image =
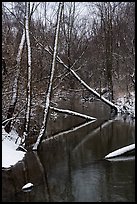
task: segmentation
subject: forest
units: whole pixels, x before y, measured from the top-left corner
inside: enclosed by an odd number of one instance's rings
[[[78,115],[93,120],[97,118],[92,117],[92,113],[87,116],[74,110],[66,110],[69,108],[58,107],[58,100],[67,100],[72,93],[76,93],[81,100],[85,101],[99,98],[117,112],[116,100],[120,97],[126,96],[128,100],[131,96],[131,92],[135,92],[135,2],[39,2],[3,2],[2,5],[2,122],[5,130],[8,134],[12,129],[16,129],[21,139],[21,144],[29,148],[31,139],[35,144],[34,149],[37,149],[38,144],[42,139],[47,137],[46,130],[48,122],[54,112],[63,112],[66,114],[71,114]]]

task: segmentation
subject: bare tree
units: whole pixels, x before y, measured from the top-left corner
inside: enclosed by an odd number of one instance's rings
[[[7,115],[7,119],[12,118],[15,108],[17,102],[18,94],[18,85],[20,70],[21,57],[22,57],[23,48],[25,41],[25,30],[23,30],[23,32],[20,44],[18,49],[18,53],[16,59],[16,75],[14,79],[12,91],[12,97],[8,111]],[[5,124],[5,131],[9,133],[11,129],[11,120],[9,120],[8,123]]]
[[[99,11],[99,13],[101,20],[101,30],[103,38],[102,37],[103,41],[105,54],[105,64],[106,74],[108,86],[108,90],[110,91],[111,95],[110,100],[112,100],[114,99],[113,94],[113,82],[112,77],[113,71],[112,73],[113,61],[113,55],[112,57],[113,49],[113,32],[112,25],[113,17],[114,7],[112,2],[101,2],[103,3],[98,3],[96,4]]]
[[[30,2],[26,2],[26,15],[25,28],[26,36],[27,46],[28,62],[28,77],[27,81],[28,79],[27,86],[27,99],[26,97],[27,103],[26,111],[25,122],[25,129],[23,133],[23,137],[22,138],[21,143],[24,143],[24,140],[25,142],[28,135],[29,129],[30,120],[31,106],[31,63],[32,65],[31,60],[31,50],[30,39],[29,28],[29,24],[30,8]]]
[[[19,81],[20,74],[21,62],[22,55],[23,51],[23,49],[25,42],[25,33],[26,33],[25,29],[24,24],[21,20],[22,20],[21,18],[24,13],[24,10],[21,9],[22,8],[22,5],[18,5],[18,3],[17,6],[19,6],[19,10],[20,9],[22,10],[21,15],[21,17],[16,16],[12,11],[10,11],[8,7],[4,6],[4,8],[8,10],[13,17],[19,22],[22,27],[23,31],[21,39],[19,46],[17,55],[16,60],[16,66],[15,64],[16,73],[12,87],[12,98],[7,112],[7,116],[6,123],[2,123],[5,125],[5,131],[9,133],[11,129],[11,124],[12,120],[9,118],[12,118],[15,110],[16,105],[18,98]],[[32,7],[31,13],[28,18],[29,18],[28,21],[32,20],[31,19],[31,17],[36,8],[35,9],[34,8],[34,3]],[[30,57],[28,57],[28,63],[30,67]],[[30,76],[29,75],[28,73],[28,79]],[[30,53],[29,49],[28,52],[29,53]],[[29,87],[28,91],[29,93],[29,89],[30,89]],[[35,6],[37,7],[39,5]],[[28,41],[27,41],[28,43],[30,42]],[[16,5],[14,6],[16,7]],[[27,38],[28,40],[28,37]]]
[[[59,32],[60,25],[62,13],[63,6],[64,6],[63,2],[60,2],[59,5],[57,17],[57,23],[55,35],[54,48],[52,64],[51,71],[50,79],[48,89],[46,95],[46,100],[44,114],[43,124],[42,124],[39,135],[35,144],[33,148],[33,150],[37,150],[38,146],[42,140],[45,132],[46,130],[47,123],[48,119],[49,109],[50,102],[52,91],[52,86],[54,74],[55,70],[56,60],[58,44]]]

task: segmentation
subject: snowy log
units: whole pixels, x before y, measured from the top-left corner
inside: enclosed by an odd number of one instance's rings
[[[69,114],[75,116],[81,117],[88,120],[96,120],[96,118],[94,117],[92,117],[88,115],[83,114],[70,110],[61,109],[50,106],[50,109],[58,112],[63,113]]]
[[[106,159],[114,157],[125,154],[125,153],[135,150],[135,144],[131,144],[131,145],[126,146],[116,150],[112,152],[105,156],[105,160]]]

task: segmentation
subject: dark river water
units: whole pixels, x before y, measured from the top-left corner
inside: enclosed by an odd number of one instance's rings
[[[47,133],[48,137],[54,136],[54,139],[44,140],[41,145],[38,152],[28,151],[22,161],[21,161],[11,168],[2,170],[2,202],[9,202],[73,202],[135,202],[135,156],[119,157],[119,160],[105,160],[104,157],[112,151],[130,144],[135,143],[135,122],[130,120],[127,118],[118,117],[110,120],[110,109],[100,101],[94,102],[86,102],[81,105],[77,102],[70,105],[70,109],[93,116],[98,119],[94,122],[87,122],[83,119],[73,116],[52,113],[50,121],[48,125]],[[20,189],[28,182],[35,184],[32,190],[25,192]],[[62,108],[67,108],[67,101]]]

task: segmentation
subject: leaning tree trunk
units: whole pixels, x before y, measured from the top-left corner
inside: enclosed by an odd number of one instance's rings
[[[22,141],[21,139],[21,144],[22,144],[27,141],[26,140],[26,139],[28,135],[29,129],[30,120],[31,104],[31,47],[30,43],[29,28],[29,22],[30,6],[30,2],[26,2],[26,18],[25,25],[26,37],[27,45],[28,61],[28,71],[27,88],[27,99],[26,97],[27,105],[26,109],[25,124],[25,128],[23,134]]]
[[[98,98],[109,106],[110,106],[112,110],[114,110],[117,115],[118,112],[119,111],[118,106],[117,106],[113,103],[102,96],[96,91],[89,86],[85,81],[81,79],[77,73],[71,68],[70,68],[63,62],[59,56],[58,55],[56,59],[58,63],[59,63],[71,73],[72,73],[72,74],[85,88]],[[39,45],[44,48],[44,50],[50,54],[50,55],[54,55],[52,53],[52,49],[49,47],[48,46],[44,47],[36,38],[36,37],[33,36],[33,37],[38,44]]]
[[[110,106],[113,111],[114,109],[117,114],[118,110],[118,107],[113,103],[102,96],[100,94],[90,87],[89,88],[89,84],[88,86],[87,83],[79,77],[77,73],[66,65],[59,57],[57,57],[57,61],[64,66],[67,70],[71,72],[76,79],[89,91],[105,103]]]
[[[13,84],[12,93],[12,97],[9,107],[7,114],[7,119],[9,119],[13,117],[14,111],[16,106],[18,95],[18,84],[20,71],[20,67],[21,59],[23,48],[25,41],[25,31],[23,28],[23,32],[20,44],[18,49],[18,53],[16,59],[16,74]],[[9,121],[5,123],[7,124],[3,124],[5,125],[5,130],[8,134],[10,132],[11,128],[11,120],[7,120]]]
[[[59,33],[60,23],[62,14],[63,4],[64,6],[63,2],[60,2],[59,5],[58,13],[57,18],[57,23],[55,36],[54,47],[53,57],[51,70],[50,79],[50,80],[46,96],[46,100],[44,113],[44,117],[41,129],[40,128],[40,132],[36,142],[33,148],[33,150],[37,150],[38,146],[41,142],[44,136],[44,132],[45,134],[48,119],[49,109],[50,102],[52,90],[53,79],[55,70],[56,60],[58,44]]]

